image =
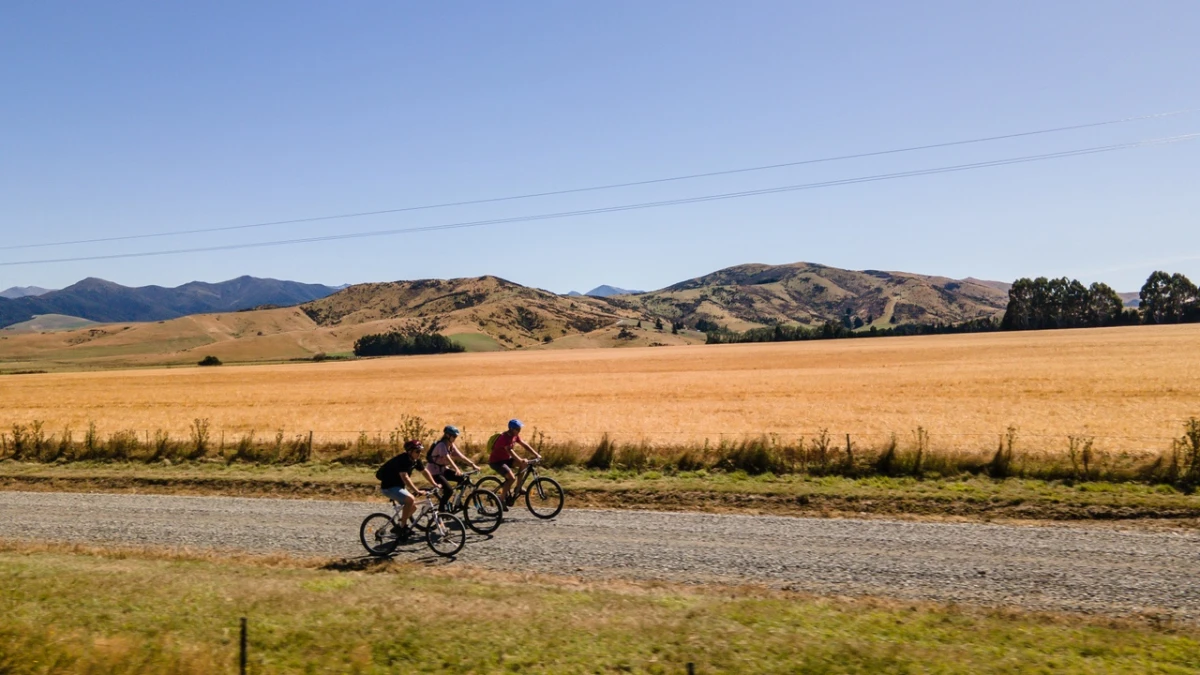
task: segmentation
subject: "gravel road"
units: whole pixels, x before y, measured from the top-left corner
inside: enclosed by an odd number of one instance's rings
[[[535,571],[593,577],[692,582],[753,583],[824,594],[861,595],[1110,614],[1150,613],[1189,622],[1200,622],[1200,534],[1188,532],[1130,532],[1102,529],[927,523],[573,509],[568,509],[554,521],[540,521],[517,509],[492,538],[472,536],[456,563],[508,571]],[[0,492],[0,538],[298,553],[352,559],[364,554],[357,539],[359,523],[366,514],[383,509],[380,503],[135,495]],[[421,545],[401,548],[399,559],[427,559],[430,552]]]

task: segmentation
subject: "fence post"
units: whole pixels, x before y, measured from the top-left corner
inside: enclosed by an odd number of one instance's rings
[[[313,432],[311,429],[308,434],[307,449],[305,459],[305,463],[311,460],[313,444]]]
[[[239,671],[240,675],[245,675],[247,663],[247,621],[246,617],[242,617],[240,621],[240,641],[239,664]]]
[[[687,675],[695,675],[695,667],[693,662],[688,662],[686,665]]]

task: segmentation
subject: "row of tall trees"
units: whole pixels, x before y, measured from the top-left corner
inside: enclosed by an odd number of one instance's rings
[[[952,334],[997,331],[1000,323],[991,318],[981,318],[955,324],[942,323],[912,324],[902,324],[882,329],[873,326],[865,331],[856,331],[848,328],[841,322],[827,321],[820,325],[811,327],[781,324],[739,332],[723,329],[707,332],[707,344],[820,340],[825,339],[860,338],[917,335]]]
[[[1200,296],[1195,285],[1185,275],[1154,271],[1139,292],[1139,309],[1125,308],[1119,295],[1104,283],[1094,283],[1086,287],[1079,281],[1064,277],[1056,279],[1041,277],[1034,279],[1022,278],[1015,281],[1009,291],[1009,301],[1000,328],[1004,330],[1020,330],[1195,322],[1200,320]]]
[[[1021,278],[1015,281],[1009,291],[1009,300],[1001,325],[1002,330],[1020,330],[1109,326],[1138,322],[1136,312],[1126,313],[1121,297],[1110,287],[1102,283],[1094,283],[1087,287],[1077,280],[1065,278],[1051,279],[1040,277],[1036,279]]]
[[[1200,322],[1200,290],[1185,276],[1179,273],[1169,275],[1165,272],[1157,271],[1150,275],[1139,294],[1140,303],[1139,309],[1143,323],[1152,324]]]
[[[355,356],[378,356],[433,354],[463,352],[465,348],[439,333],[403,333],[396,330],[386,333],[364,335],[354,343],[354,352]]]

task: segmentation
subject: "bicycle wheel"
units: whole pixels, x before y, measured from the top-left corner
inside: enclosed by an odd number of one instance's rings
[[[429,519],[426,540],[429,547],[435,554],[444,557],[453,557],[463,548],[466,542],[466,529],[459,518],[451,514],[442,512],[433,514]]]
[[[503,519],[503,510],[501,502],[497,494],[490,490],[476,488],[465,499],[462,511],[465,524],[474,531],[480,534],[490,534],[498,528]]]
[[[503,483],[503,479],[496,476],[488,476],[478,480],[475,485],[477,489],[486,489],[498,494]]]
[[[399,542],[395,529],[395,523],[389,515],[382,513],[372,513],[364,519],[360,527],[360,541],[371,556],[387,556],[398,546]]]
[[[549,519],[555,517],[562,510],[564,503],[564,494],[560,485],[553,479],[546,477],[538,477],[532,481],[525,493],[526,506],[535,517],[543,519]]]

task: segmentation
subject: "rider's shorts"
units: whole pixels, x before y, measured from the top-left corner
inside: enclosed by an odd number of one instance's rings
[[[403,504],[407,499],[412,497],[413,495],[405,489],[401,487],[393,487],[391,488],[381,488],[381,493],[385,496],[392,500]]]
[[[515,458],[511,457],[507,459],[499,462],[490,462],[489,465],[492,470],[497,473],[503,475],[505,474],[501,467],[509,467],[510,469],[514,466]]]

